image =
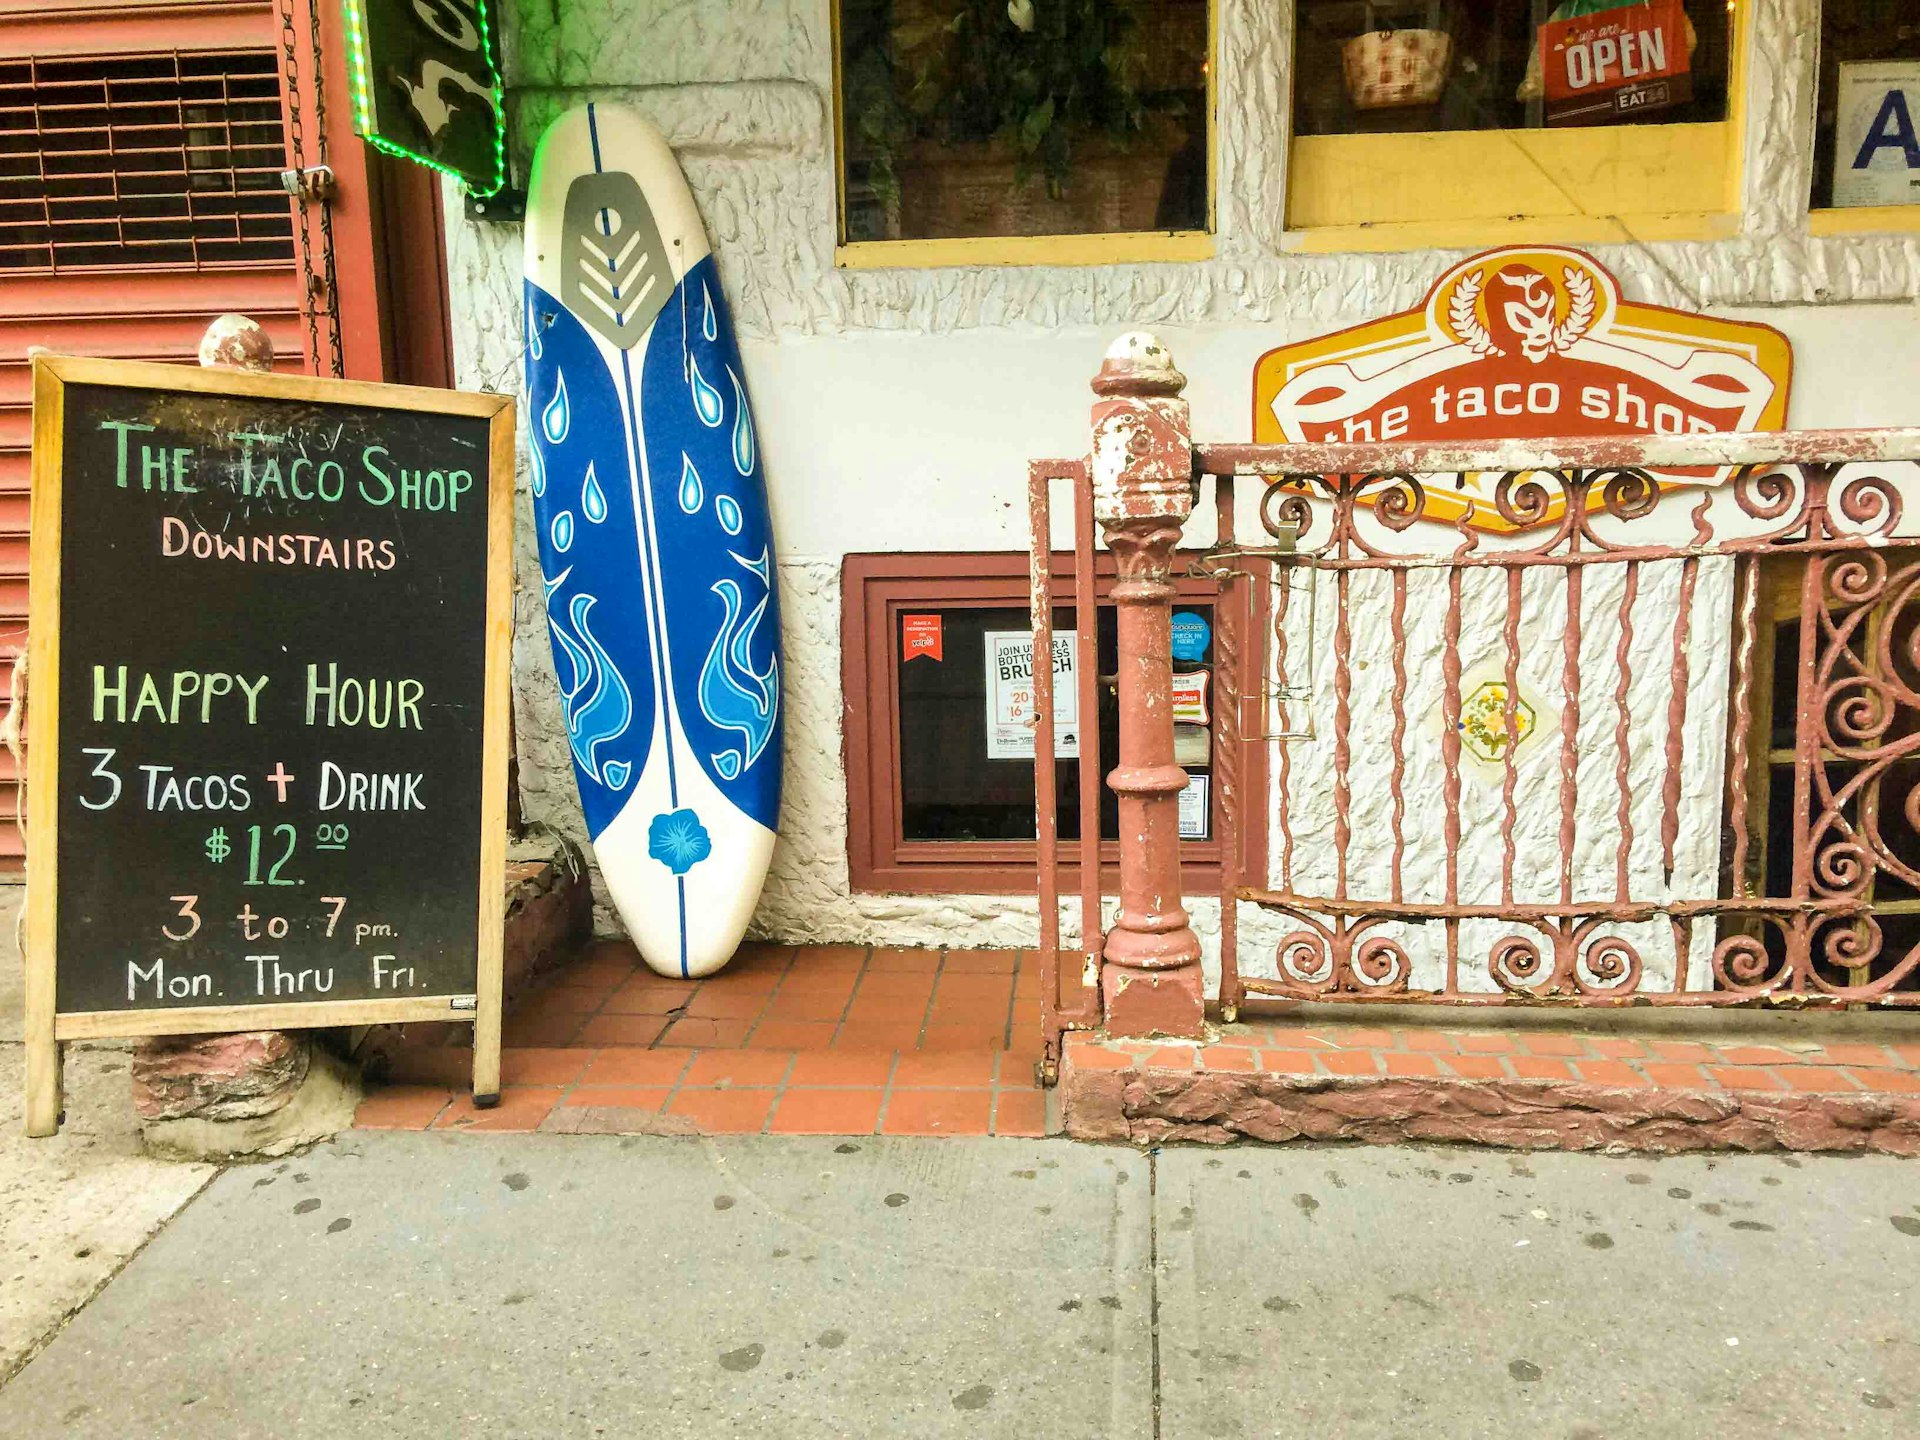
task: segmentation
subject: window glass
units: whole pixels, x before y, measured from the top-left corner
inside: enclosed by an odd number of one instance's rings
[[[1298,0],[1295,126],[1301,135],[1451,131],[1725,120],[1733,13],[1727,0],[1333,0]]]
[[[1812,205],[1817,209],[1920,203],[1920,12],[1912,0],[1825,0],[1822,11],[1819,92]]]
[[[903,838],[908,841],[1033,840],[1036,832],[1031,729],[1006,723],[1017,715],[1032,715],[1028,658],[1032,632],[1025,608],[1011,607],[917,607],[896,617],[896,681],[899,711],[899,756]],[[1212,712],[1212,606],[1185,603],[1177,608],[1175,625],[1176,757],[1200,783],[1192,787],[1182,828],[1186,839],[1212,836],[1210,721]],[[1079,839],[1079,778],[1075,681],[1078,664],[1071,610],[1056,612],[1056,783],[1061,837]],[[1097,616],[1098,729],[1103,769],[1111,769],[1116,752],[1118,719],[1113,684],[1117,663],[1115,616],[1111,605],[1102,605]],[[1118,838],[1116,798],[1101,786],[1101,838]]]
[[[845,240],[860,241],[1204,230],[1207,224],[1207,61],[1210,0],[840,0],[838,15]]]

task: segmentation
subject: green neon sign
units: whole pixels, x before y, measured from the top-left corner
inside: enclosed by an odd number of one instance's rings
[[[508,177],[503,92],[486,0],[343,0],[356,132],[376,148],[458,177],[478,196],[492,195],[503,187]]]

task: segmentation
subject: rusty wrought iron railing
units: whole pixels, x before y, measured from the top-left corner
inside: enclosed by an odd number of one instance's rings
[[[1425,445],[1208,445],[1189,439],[1181,378],[1159,343],[1138,333],[1115,342],[1096,381],[1092,460],[1038,462],[1030,468],[1040,940],[1051,967],[1042,994],[1048,1068],[1067,1028],[1199,1035],[1190,948],[1137,943],[1188,932],[1165,811],[1120,828],[1121,903],[1114,935],[1102,936],[1100,867],[1080,866],[1081,947],[1062,954],[1052,698],[1052,486],[1072,486],[1074,609],[1084,655],[1093,655],[1095,525],[1127,536],[1128,602],[1165,604],[1167,567],[1209,480],[1216,542],[1194,565],[1215,578],[1214,822],[1220,839],[1218,1007],[1229,1021],[1252,995],[1321,1002],[1920,1005],[1920,429],[1620,437]],[[1177,778],[1155,760],[1171,726],[1166,656],[1129,654],[1124,636],[1118,666],[1136,687],[1120,716],[1126,790],[1152,804]],[[1079,778],[1082,845],[1098,834],[1099,727],[1083,722]],[[1236,874],[1246,826],[1264,827],[1267,875]],[[1252,635],[1233,618],[1256,576],[1272,600]],[[1244,645],[1259,645],[1260,694],[1237,693]],[[1246,794],[1251,745],[1268,745],[1270,783]],[[1235,506],[1241,476],[1266,483],[1258,506]],[[1082,721],[1095,713],[1092,665],[1081,665]],[[1116,1020],[1114,999],[1151,992],[1145,1004]]]
[[[1277,748],[1272,804],[1273,886],[1223,884],[1221,1007],[1230,1018],[1249,994],[1326,1001],[1718,1005],[1754,1002],[1920,1004],[1920,560],[1919,430],[1891,430],[1407,446],[1195,446],[1195,475],[1265,477],[1262,543],[1288,539],[1268,642],[1266,728]],[[1279,919],[1270,966],[1247,966],[1233,932],[1236,899]],[[1309,687],[1288,683],[1303,649],[1323,659]],[[1225,573],[1239,547],[1226,540],[1213,563]],[[1298,621],[1310,587],[1318,620]]]
[[[1065,1030],[1098,1026],[1098,986],[1078,985],[1071,1004],[1064,992],[1059,898],[1061,870],[1055,756],[1053,649],[1055,597],[1052,576],[1052,485],[1058,481],[1071,484],[1074,570],[1072,604],[1080,662],[1077,669],[1081,723],[1078,764],[1079,840],[1077,853],[1081,941],[1071,973],[1078,982],[1097,969],[1102,943],[1102,898],[1099,856],[1101,763],[1097,684],[1097,611],[1090,470],[1085,461],[1034,462],[1029,468],[1031,620],[1034,636],[1035,783],[1040,955],[1042,959],[1041,1014],[1045,1048],[1040,1066],[1049,1084],[1057,1072],[1060,1037]]]

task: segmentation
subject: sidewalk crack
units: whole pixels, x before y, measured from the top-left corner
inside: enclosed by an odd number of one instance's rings
[[[205,1194],[211,1185],[234,1166],[230,1162],[213,1164],[212,1171],[203,1181],[172,1213],[163,1220],[83,1296],[62,1314],[41,1334],[30,1342],[13,1363],[0,1373],[0,1390],[11,1383],[61,1335],[65,1329],[137,1260],[156,1239]]]

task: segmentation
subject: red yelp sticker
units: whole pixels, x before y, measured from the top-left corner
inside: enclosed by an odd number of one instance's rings
[[[902,616],[902,663],[923,656],[939,661],[943,661],[943,637],[942,618],[938,613]]]

